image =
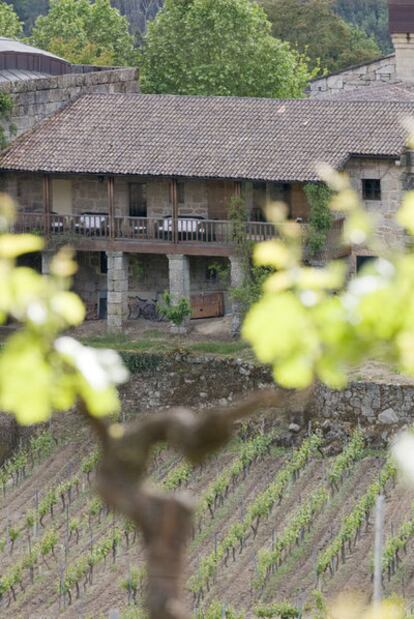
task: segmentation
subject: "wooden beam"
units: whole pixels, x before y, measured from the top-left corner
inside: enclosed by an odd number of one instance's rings
[[[51,179],[50,175],[43,175],[43,204],[44,226],[44,233],[45,237],[50,237],[51,211]]]
[[[121,251],[126,253],[167,255],[172,254],[182,254],[195,256],[199,256],[216,257],[214,256],[228,257],[236,252],[232,245],[222,245],[210,243],[179,243],[167,242],[123,240],[99,239],[80,239],[72,238],[70,244],[78,251]],[[51,248],[59,245],[59,237],[52,237],[49,244]]]
[[[235,181],[234,184],[234,195],[236,198],[240,198],[241,196],[241,182],[239,181]]]
[[[114,196],[114,177],[110,175],[107,179],[108,206],[109,224],[109,237],[112,239],[115,235],[115,219]]]

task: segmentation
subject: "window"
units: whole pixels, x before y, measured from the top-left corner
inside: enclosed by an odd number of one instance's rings
[[[146,183],[131,183],[129,186],[129,215],[132,217],[147,217],[147,206]]]
[[[356,270],[358,274],[362,268],[368,264],[378,259],[374,256],[369,256],[357,255],[356,258]]]
[[[374,200],[378,201],[381,200],[381,183],[380,179],[362,179],[362,191],[364,200]]]

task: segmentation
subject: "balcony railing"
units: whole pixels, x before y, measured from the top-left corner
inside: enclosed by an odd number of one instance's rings
[[[71,238],[80,238],[125,240],[160,242],[197,243],[213,243],[227,245],[235,241],[235,231],[233,222],[228,220],[213,220],[193,218],[179,218],[175,221],[168,217],[158,218],[114,217],[112,231],[108,214],[94,213],[79,215],[65,215],[49,214],[47,219],[43,213],[29,213],[21,212],[15,225],[15,232],[29,232]],[[248,238],[257,242],[275,237],[274,225],[268,223],[256,222],[246,222],[246,231]]]
[[[233,245],[237,240],[237,232],[234,222],[227,220],[210,220],[193,217],[173,219],[169,217],[159,218],[116,217],[111,221],[109,215],[102,213],[91,213],[79,215],[64,215],[50,214],[46,217],[44,213],[30,213],[20,212],[15,227],[15,232],[28,232],[57,237],[70,242],[82,239],[151,242],[159,243],[202,244],[208,243],[224,246]],[[246,238],[254,242],[261,242],[278,236],[278,230],[273,224],[264,222],[246,222]],[[327,238],[326,245],[321,257],[332,257],[340,254],[343,220],[339,219],[334,221]],[[304,231],[303,237],[306,242],[308,224],[301,224]]]

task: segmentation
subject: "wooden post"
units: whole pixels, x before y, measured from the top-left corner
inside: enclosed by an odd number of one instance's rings
[[[44,175],[43,180],[43,204],[44,226],[44,233],[45,237],[49,237],[51,232],[50,228],[50,224],[51,204],[51,182],[50,175]]]
[[[171,199],[172,209],[172,243],[178,243],[178,204],[177,183],[177,179],[171,179],[170,188]]]
[[[114,176],[108,176],[107,180],[108,202],[108,207],[109,229],[109,237],[112,239],[115,235],[115,220],[114,197]]]

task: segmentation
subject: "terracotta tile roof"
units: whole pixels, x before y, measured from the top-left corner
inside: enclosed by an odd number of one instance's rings
[[[397,158],[403,149],[406,136],[400,121],[414,112],[414,102],[348,102],[324,100],[275,100],[265,99],[122,94],[100,94],[84,96],[18,139],[0,155],[0,169],[50,173],[62,173],[170,176],[287,181],[301,181],[316,180],[315,164],[323,160],[339,169],[351,155]]]

